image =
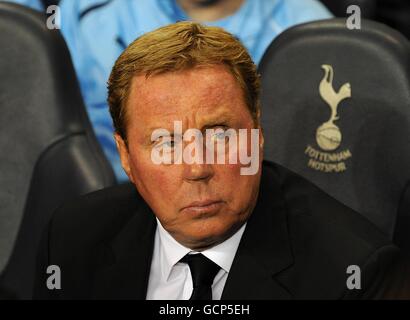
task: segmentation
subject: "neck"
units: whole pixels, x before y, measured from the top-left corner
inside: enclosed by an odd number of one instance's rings
[[[177,0],[178,3],[192,20],[200,22],[208,22],[218,20],[233,14],[239,9],[245,0]]]

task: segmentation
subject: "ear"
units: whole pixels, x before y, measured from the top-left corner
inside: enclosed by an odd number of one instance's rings
[[[258,130],[259,128],[259,143],[260,149],[263,153],[264,141],[264,134],[263,129],[261,125],[261,120],[260,122],[261,115],[260,106],[257,110],[256,120],[257,128]]]
[[[118,151],[119,153],[122,166],[129,179],[132,183],[134,183],[134,179],[133,178],[131,168],[130,157],[128,147],[123,139],[119,134],[115,133],[114,137]]]
[[[259,137],[260,135],[259,144],[261,149],[263,150],[264,146],[264,133],[263,129],[259,124]]]

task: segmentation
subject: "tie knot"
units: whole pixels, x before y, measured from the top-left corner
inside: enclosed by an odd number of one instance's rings
[[[201,254],[188,254],[183,257],[180,261],[188,264],[190,269],[193,282],[193,287],[195,288],[201,286],[211,286],[213,282],[216,275],[220,269],[218,265],[203,255]]]

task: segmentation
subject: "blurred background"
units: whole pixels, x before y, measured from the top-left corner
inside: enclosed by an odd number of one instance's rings
[[[400,31],[408,37],[410,36],[410,1],[406,0],[319,0],[337,17],[346,17],[346,8],[350,5],[354,4],[360,6],[364,17],[384,23]],[[61,1],[51,0],[42,0],[41,5],[45,7],[53,4],[57,4]],[[25,3],[30,4],[30,2],[24,1]],[[34,5],[37,9],[40,6]]]
[[[360,6],[364,17],[384,23],[396,29],[404,34],[408,37],[410,37],[410,1],[406,0],[319,0],[337,17],[346,17],[346,8],[350,5],[354,4]],[[61,1],[53,0],[38,0],[32,1],[28,0],[24,0],[21,2],[36,8],[40,8],[59,3]],[[35,2],[39,1],[39,5]]]

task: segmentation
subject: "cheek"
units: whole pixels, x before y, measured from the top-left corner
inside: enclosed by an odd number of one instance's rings
[[[235,207],[239,210],[238,206],[244,205],[252,196],[252,191],[254,187],[258,182],[259,177],[259,173],[255,175],[241,175],[241,168],[244,166],[239,163],[237,164],[228,164],[216,166],[216,173],[215,177],[220,177],[216,180],[218,180],[218,189],[220,189],[221,194],[225,195],[226,199],[230,201],[230,206]]]
[[[151,161],[150,154],[147,157],[144,151],[140,152],[136,152],[131,155],[131,162],[130,167],[134,182],[139,192],[151,207],[162,207],[162,199],[172,199],[175,195],[178,189],[177,178],[179,174],[175,169],[171,170],[169,166],[155,164]]]

